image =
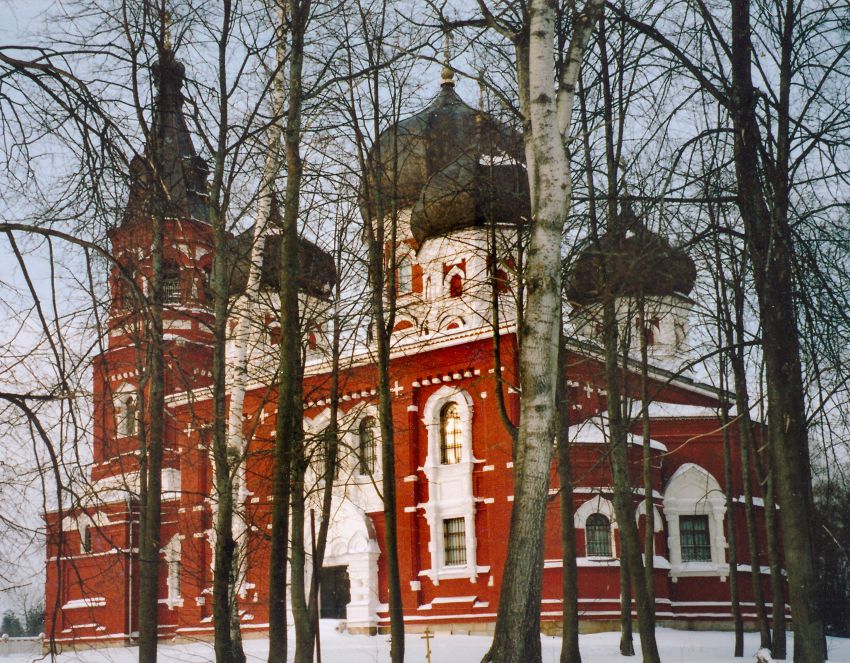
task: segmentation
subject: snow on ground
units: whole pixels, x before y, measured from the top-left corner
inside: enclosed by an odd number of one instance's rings
[[[659,628],[657,632],[662,663],[730,663],[753,662],[758,648],[758,634],[748,633],[745,637],[745,658],[735,660],[731,654],[733,639],[732,633],[715,631],[697,632]],[[382,663],[389,660],[389,636],[357,636],[336,632],[334,621],[322,620],[322,663]],[[491,642],[489,636],[446,634],[437,633],[431,641],[432,663],[478,663]],[[638,663],[639,657],[620,657],[618,653],[619,632],[582,635],[580,643],[584,663]],[[134,663],[138,657],[137,648],[124,647],[66,653],[58,657],[59,663]],[[159,663],[206,663],[214,660],[212,643],[198,643],[160,646]],[[850,639],[829,638],[829,663],[850,663]],[[418,633],[406,636],[406,661],[416,663],[425,662],[425,642]],[[269,643],[266,639],[245,640],[245,648],[249,663],[265,662]],[[557,663],[559,659],[560,638],[543,637],[543,663]],[[45,660],[22,655],[0,656],[1,663],[25,663],[35,660]],[[639,650],[639,639],[635,634],[635,648]],[[788,633],[790,651],[793,635]],[[290,636],[290,643],[294,643],[294,636]]]

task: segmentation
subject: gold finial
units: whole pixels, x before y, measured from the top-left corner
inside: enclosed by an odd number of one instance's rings
[[[454,86],[454,74],[451,65],[451,28],[446,28],[444,32],[444,61],[441,73],[441,86]]]

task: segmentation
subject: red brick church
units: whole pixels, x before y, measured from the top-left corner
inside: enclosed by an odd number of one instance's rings
[[[496,389],[504,389],[508,417],[517,418],[515,277],[517,239],[529,206],[520,139],[494,118],[465,104],[447,78],[429,106],[384,132],[383,153],[397,159],[400,220],[396,281],[398,290],[391,373],[399,523],[399,552],[405,622],[412,629],[486,630],[496,619],[513,495],[511,441],[500,416]],[[634,499],[642,537],[645,509],[654,510],[656,614],[661,625],[721,626],[730,622],[729,552],[719,394],[714,387],[698,383],[678,368],[689,360],[688,330],[695,263],[661,236],[642,231],[617,244],[631,271],[614,286],[625,311],[638,286],[648,296],[653,494],[635,488]],[[207,165],[195,150],[182,110],[183,65],[170,57],[157,66],[156,135],[170,199],[165,224],[164,272],[167,423],[164,446],[160,636],[167,639],[210,636],[213,551],[210,448],[212,312],[207,287],[212,261],[212,231],[208,222]],[[93,457],[87,490],[61,514],[47,512],[46,607],[59,643],[128,643],[137,632],[139,446],[138,351],[143,346],[129,288],[112,272],[107,349],[93,361]],[[250,232],[233,239],[233,310],[248,321],[246,338],[233,340],[230,356],[244,355],[240,482],[236,531],[244,561],[238,591],[242,631],[262,634],[268,627],[268,568],[272,455],[276,409],[272,383],[280,334],[275,306],[279,242],[273,224],[255,251]],[[340,382],[342,440],[327,551],[322,572],[321,615],[342,620],[351,632],[374,632],[388,625],[382,503],[375,486],[381,475],[376,366],[367,342],[344,358]],[[606,398],[596,316],[600,288],[598,256],[588,247],[576,263],[569,280],[574,333],[564,370],[568,379],[572,458],[575,492],[581,618],[587,627],[614,627],[619,617],[619,539],[606,454]],[[331,257],[304,239],[300,246],[304,341],[304,416],[308,442],[328,425],[331,367],[325,319],[336,277]],[[110,235],[115,258],[145,294],[150,274],[151,225],[145,204],[151,185],[141,158],[131,163],[131,188],[124,220]],[[555,469],[548,508],[541,615],[552,628],[562,617],[560,518]],[[733,483],[739,560],[747,564],[740,459],[734,450]],[[738,566],[745,619],[754,619],[749,566]],[[493,290],[500,301],[501,366],[494,363]],[[638,478],[643,438],[634,434],[629,446]],[[252,250],[263,262],[252,272]]]

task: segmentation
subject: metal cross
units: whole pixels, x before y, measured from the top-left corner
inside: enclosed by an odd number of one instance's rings
[[[426,659],[427,663],[431,663],[431,656],[430,641],[434,636],[427,627],[423,634],[425,635],[420,636],[420,639],[424,639],[426,643]]]

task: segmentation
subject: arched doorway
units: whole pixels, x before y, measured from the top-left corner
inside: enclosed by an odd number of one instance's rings
[[[322,617],[344,618],[349,632],[372,633],[377,631],[378,583],[378,559],[380,552],[372,522],[364,511],[347,500],[335,498],[332,504],[331,520],[325,557],[320,576],[320,613]]]

